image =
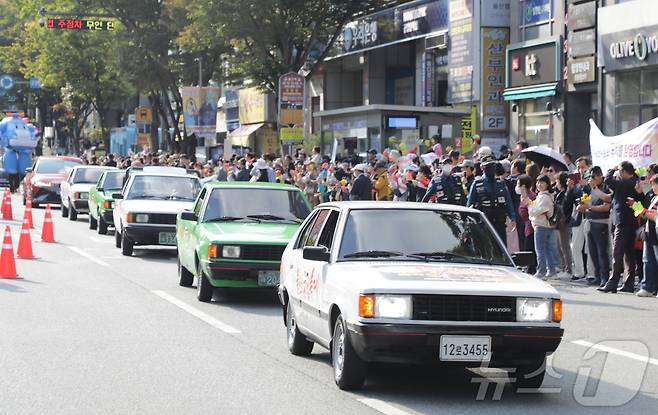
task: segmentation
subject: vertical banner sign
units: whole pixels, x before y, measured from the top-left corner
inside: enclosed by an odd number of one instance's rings
[[[180,92],[183,100],[184,120],[187,134],[194,134],[199,137],[212,139],[216,137],[217,106],[220,95],[220,88],[214,87],[183,87]]]
[[[433,106],[434,102],[434,86],[435,82],[434,77],[434,63],[435,55],[430,51],[426,51],[423,55],[423,82],[424,90],[423,94],[424,98],[423,106]]]
[[[472,138],[476,131],[476,127],[477,107],[472,105],[471,110],[471,115],[461,118],[461,135],[460,139],[461,149],[461,153],[465,154],[470,152],[472,148]]]
[[[509,28],[482,28],[482,93],[481,97],[482,101],[482,116],[481,131],[507,131],[508,125],[508,112],[507,105],[503,98],[504,85],[505,81],[505,53],[506,47],[509,43]]]
[[[450,36],[448,56],[449,65],[448,82],[448,102],[453,103],[460,103],[474,101],[473,71],[474,67],[473,11],[473,0],[450,0],[449,5],[449,24]]]
[[[141,146],[148,145],[149,141],[152,121],[152,112],[150,108],[145,106],[138,106],[135,111],[135,124],[137,131],[137,137],[136,144]]]
[[[283,125],[302,125],[304,121],[303,113],[305,80],[304,76],[292,72],[282,75],[279,79],[279,123]]]

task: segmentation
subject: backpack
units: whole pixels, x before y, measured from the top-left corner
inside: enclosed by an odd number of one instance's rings
[[[548,222],[552,228],[557,228],[563,226],[566,222],[566,218],[564,214],[564,211],[561,204],[554,203],[554,207],[552,216],[548,217]]]

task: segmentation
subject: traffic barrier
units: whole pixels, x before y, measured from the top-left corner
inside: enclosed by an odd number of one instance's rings
[[[5,200],[3,214],[3,220],[13,220],[13,215],[11,201],[11,195],[8,189],[5,192]]]
[[[18,278],[18,274],[16,273],[16,269],[14,256],[13,249],[11,233],[9,225],[7,225],[5,231],[3,242],[2,249],[0,256],[0,278],[11,279]]]
[[[26,204],[25,208],[24,219],[26,218],[28,221],[28,225],[30,229],[34,229],[33,219],[32,212],[32,204],[31,197],[28,195],[26,198]]]
[[[47,204],[45,212],[45,216],[42,229],[42,234],[41,238],[42,242],[47,242],[52,243],[56,242],[54,238],[53,224],[50,204]]]
[[[33,255],[32,245],[29,226],[28,222],[27,217],[23,219],[17,253],[17,258],[26,259],[38,259]]]

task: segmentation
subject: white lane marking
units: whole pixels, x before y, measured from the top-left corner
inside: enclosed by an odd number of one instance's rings
[[[168,294],[160,290],[153,290],[152,293],[160,297],[210,325],[228,334],[240,334],[241,331],[191,306],[175,297]]]
[[[642,362],[648,363],[653,365],[658,366],[658,359],[652,358],[634,353],[628,352],[618,349],[602,345],[600,345],[583,340],[576,340],[570,342],[572,343],[581,346],[603,351],[620,356],[635,360]]]
[[[377,411],[386,415],[409,415],[409,413],[399,409],[383,401],[377,399],[367,398],[358,398],[357,401]]]
[[[79,248],[73,246],[69,246],[69,250],[70,249],[78,254],[95,263],[102,266],[110,268],[109,264],[93,256]]]
[[[94,242],[100,243],[104,243],[105,241],[105,239],[97,238],[98,237],[89,236],[89,239]]]

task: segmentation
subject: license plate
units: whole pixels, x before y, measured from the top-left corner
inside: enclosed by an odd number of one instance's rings
[[[259,271],[258,276],[258,286],[265,286],[270,287],[277,286],[279,282],[279,271]]]
[[[489,361],[491,357],[491,336],[464,336],[442,335],[440,341],[440,345],[439,356],[441,361],[457,361],[468,362]]]
[[[164,232],[160,232],[159,235],[159,244],[162,245],[176,245],[176,234],[174,233]]]

